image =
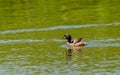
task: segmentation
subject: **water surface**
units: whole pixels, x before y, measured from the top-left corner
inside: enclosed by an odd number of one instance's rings
[[[95,24],[79,25],[67,26],[67,25],[51,27],[49,28],[28,29],[14,30],[8,30],[2,31],[0,32],[1,36],[0,45],[0,65],[0,74],[3,75],[65,75],[74,75],[72,74],[78,75],[82,74],[83,75],[104,75],[102,74],[109,75],[118,75],[120,72],[119,61],[120,63],[120,50],[119,52],[120,44],[120,38],[117,36],[108,35],[104,33],[100,33],[103,35],[98,37],[99,36],[93,35],[93,36],[99,38],[89,38],[92,36],[88,34],[84,39],[87,43],[87,46],[83,49],[79,51],[73,51],[71,56],[66,55],[67,51],[65,43],[66,41],[61,37],[64,35],[64,31],[69,31],[70,32],[74,30],[75,31],[81,31],[84,27],[85,32],[89,32],[87,30],[92,28],[109,28],[110,26],[110,29],[115,26],[115,27],[119,27],[119,23],[113,23],[109,24]],[[44,34],[38,38],[35,38],[39,36],[36,36],[28,37],[28,34],[33,35]],[[55,36],[49,36],[45,34],[49,32],[55,34]],[[60,33],[60,36],[56,37],[56,36],[60,30],[61,31],[62,30],[63,32]],[[82,32],[81,35],[75,35],[77,37],[82,36]],[[73,36],[76,32],[72,32]],[[24,37],[20,37],[20,35],[24,35]],[[116,34],[119,34],[118,31],[116,31]],[[4,38],[7,36],[9,39]],[[11,35],[10,37],[7,35]]]
[[[0,0],[0,14],[1,12],[0,19],[0,75],[119,75],[120,73],[120,17],[119,19],[120,13],[120,7],[119,0],[63,0],[65,1],[61,0],[58,2],[58,0],[33,0]],[[66,48],[66,42],[63,38],[64,33],[65,34],[71,34],[74,38],[78,38],[82,37],[87,43],[87,46],[86,46],[81,50],[72,51],[70,56],[67,54],[68,52]]]

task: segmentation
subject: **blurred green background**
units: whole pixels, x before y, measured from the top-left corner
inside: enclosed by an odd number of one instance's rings
[[[30,28],[46,27],[58,25],[71,24],[88,24],[99,23],[109,23],[117,21],[120,21],[120,0],[58,0],[60,1],[56,0],[0,0],[0,30],[13,29]]]

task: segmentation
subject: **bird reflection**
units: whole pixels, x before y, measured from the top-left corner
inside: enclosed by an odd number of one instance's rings
[[[71,59],[73,55],[74,54],[76,54],[80,55],[81,54],[83,49],[84,49],[85,46],[81,46],[73,47],[69,46],[71,47],[67,46],[66,54],[66,58],[67,60],[71,60]]]

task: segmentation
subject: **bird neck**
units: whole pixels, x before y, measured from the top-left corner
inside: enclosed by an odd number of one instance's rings
[[[71,38],[67,39],[67,41],[68,43],[72,43]]]

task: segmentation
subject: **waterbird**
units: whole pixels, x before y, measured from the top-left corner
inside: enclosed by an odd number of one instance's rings
[[[64,39],[68,40],[67,41],[67,45],[68,49],[74,49],[74,50],[78,49],[82,49],[83,47],[83,46],[87,45],[85,41],[83,41],[83,38],[77,38],[73,40],[72,39],[71,35],[69,34],[65,34],[64,37]]]

